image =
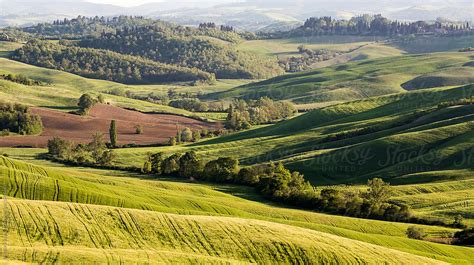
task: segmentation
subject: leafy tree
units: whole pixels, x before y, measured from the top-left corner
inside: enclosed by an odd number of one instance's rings
[[[190,68],[157,62],[137,56],[125,55],[115,52],[99,49],[87,48],[83,48],[72,45],[67,46],[40,40],[32,40],[14,52],[11,56],[12,59],[31,64],[43,67],[65,71],[87,77],[108,80],[130,84],[144,84],[181,81],[184,82],[203,82],[210,83],[214,82],[215,78],[213,74]],[[123,69],[130,69],[129,73]]]
[[[470,246],[474,245],[474,228],[468,228],[461,231],[456,232],[454,235],[455,240],[454,243],[458,245],[465,245]]]
[[[208,162],[205,166],[203,172],[203,177],[207,179],[222,182],[226,182],[233,181],[234,177],[238,174],[239,170],[239,163],[236,159],[229,157],[224,157]]]
[[[109,130],[110,140],[110,144],[113,148],[117,147],[117,134],[116,121],[112,119]]]
[[[161,175],[163,172],[162,167],[163,162],[164,164],[164,155],[165,154],[161,153],[150,154],[152,153],[148,154],[148,161],[150,162],[151,166],[151,171],[149,171],[158,175]]]
[[[190,128],[186,128],[182,130],[180,136],[181,134],[180,140],[183,142],[191,142],[193,139],[193,133]]]
[[[193,151],[189,151],[191,152],[186,152],[179,160],[179,175],[182,177],[188,178],[195,177],[199,177],[199,176],[202,171],[202,163],[198,158],[195,152]]]
[[[69,158],[70,154],[71,153],[73,144],[69,141],[61,138],[59,137],[55,137],[49,140],[47,145],[48,147],[48,154],[49,154],[56,157],[60,159],[65,159]]]
[[[79,98],[78,105],[80,110],[78,111],[83,115],[87,115],[90,109],[94,106],[96,102],[92,97],[92,96],[88,94],[84,94]]]
[[[171,146],[175,146],[177,144],[176,137],[170,137],[169,141],[169,145]]]
[[[142,173],[147,174],[152,173],[152,166],[150,161],[145,161],[143,166],[142,169]]]
[[[143,126],[141,125],[136,125],[135,128],[135,133],[138,134],[142,134],[143,132]]]
[[[103,95],[101,94],[99,94],[97,98],[97,102],[102,104],[105,103],[105,99]]]
[[[201,132],[198,130],[194,131],[192,133],[192,141],[195,142],[199,141],[201,138]]]
[[[425,238],[426,236],[426,234],[423,229],[415,226],[410,226],[409,228],[408,226],[406,233],[408,237],[409,238],[421,240]]]
[[[454,217],[454,219],[453,226],[459,228],[466,228],[466,226],[463,222],[464,219],[462,215],[458,214]]]
[[[174,154],[169,157],[165,159],[164,160],[162,163],[162,170],[163,174],[173,175],[174,174],[178,173],[178,172],[180,169],[180,159],[181,155],[177,154]]]
[[[116,155],[114,151],[112,150],[104,150],[99,158],[96,163],[99,165],[111,165],[116,157]]]
[[[369,187],[365,195],[366,198],[370,203],[375,204],[386,202],[390,196],[391,192],[390,185],[379,178],[375,178],[370,180],[369,180],[367,185]]]
[[[103,158],[103,154],[106,149],[106,145],[104,139],[104,137],[102,133],[97,132],[93,135],[93,139],[87,146],[88,151],[91,152],[91,155],[95,163],[99,163],[101,162]]]

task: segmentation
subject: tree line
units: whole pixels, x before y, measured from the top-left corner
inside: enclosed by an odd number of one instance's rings
[[[290,117],[297,113],[296,108],[290,102],[278,101],[274,101],[267,97],[263,97],[257,100],[247,100],[237,99],[232,102],[228,109],[227,123],[226,124],[229,129],[237,130],[248,129],[252,125],[265,124],[274,122],[286,118]]]
[[[283,37],[298,37],[316,35],[346,35],[369,36],[403,36],[415,34],[434,34],[438,35],[467,34],[472,34],[474,30],[468,22],[464,23],[436,21],[432,23],[424,21],[409,22],[393,21],[386,18],[381,15],[373,15],[363,14],[365,15],[355,16],[348,20],[342,19],[335,19],[329,16],[308,18],[302,26],[287,32],[281,32],[270,34],[261,34],[262,37],[282,38]]]
[[[24,135],[30,135],[37,134],[41,133],[43,129],[43,125],[40,116],[31,114],[28,107],[23,105],[18,104],[2,103],[0,101],[0,130],[2,131],[2,135],[7,135],[12,132]]]
[[[49,140],[47,145],[49,157],[56,160],[77,165],[100,166],[111,166],[116,156],[113,150],[109,149],[102,133],[97,133],[92,136],[91,142],[84,144],[76,144],[73,142],[59,137],[55,137]]]
[[[16,75],[12,74],[2,74],[0,75],[0,79],[1,79],[17,83],[22,84],[28,86],[41,86],[46,85],[44,82],[32,79],[25,76],[21,74]]]
[[[214,75],[196,69],[192,69],[178,66],[164,64],[138,57],[116,53],[111,51],[62,45],[40,40],[32,40],[17,50],[11,55],[12,59],[31,64],[40,66],[69,72],[91,78],[104,79],[129,84],[137,84],[158,83],[175,81],[210,82],[214,81]]]
[[[355,191],[326,188],[321,190],[315,189],[310,183],[305,180],[303,175],[296,171],[292,172],[284,167],[281,163],[276,164],[270,163],[240,168],[238,160],[230,157],[223,157],[204,163],[193,150],[184,154],[174,154],[167,156],[162,153],[148,154],[147,159],[143,164],[142,173],[148,174],[174,176],[189,179],[223,183],[235,183],[255,187],[257,191],[268,199],[289,204],[297,207],[335,214],[340,214],[355,217],[405,222],[412,221],[409,206],[390,202],[391,191],[390,185],[379,178],[375,178],[368,181],[366,191]]]

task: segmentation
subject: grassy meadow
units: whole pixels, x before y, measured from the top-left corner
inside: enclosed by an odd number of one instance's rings
[[[96,170],[94,174],[86,170],[39,166],[6,158],[0,158],[0,172],[8,179],[9,213],[15,222],[9,228],[10,258],[28,262],[59,257],[59,261],[66,262],[71,257],[80,257],[97,248],[104,249],[112,259],[127,259],[125,253],[130,253],[129,258],[143,255],[143,250],[158,258],[165,252],[175,253],[178,257],[170,256],[170,260],[186,257],[199,260],[252,262],[265,261],[273,254],[281,262],[298,259],[323,262],[331,257],[344,263],[359,260],[375,264],[383,260],[390,260],[390,256],[406,263],[414,261],[432,263],[436,261],[422,257],[457,263],[469,263],[473,253],[471,249],[408,239],[403,235],[409,224],[386,222],[328,215],[278,207],[254,194],[246,187],[206,184],[199,184],[163,179],[151,179],[138,176],[114,176],[111,172]],[[422,226],[433,238],[454,230],[440,227]],[[89,257],[95,262],[104,257],[99,255]],[[104,223],[111,224],[104,228],[99,225]],[[35,255],[24,255],[32,250]],[[430,253],[436,248],[436,255]]]
[[[312,66],[317,69],[254,82],[249,80],[219,80],[213,85],[187,86],[183,84],[131,85],[85,78],[64,72],[28,65],[4,58],[0,59],[0,74],[21,74],[46,84],[41,86],[27,86],[0,79],[0,100],[67,111],[77,109],[77,99],[84,93],[101,94],[113,105],[145,111],[202,117],[219,121],[226,120],[227,113],[195,113],[158,104],[107,94],[114,89],[129,90],[138,95],[166,95],[170,88],[179,93],[199,94],[206,100],[222,100],[227,103],[235,98],[257,98],[262,96],[291,101],[302,109],[313,109],[292,118],[209,139],[173,146],[123,148],[115,149],[114,165],[141,167],[149,153],[162,152],[166,155],[194,151],[205,161],[227,156],[237,158],[242,166],[281,161],[289,169],[301,172],[317,191],[326,188],[365,192],[367,180],[378,177],[391,184],[391,201],[409,205],[414,216],[452,223],[456,215],[463,215],[465,225],[474,226],[474,160],[474,105],[455,102],[474,97],[473,52],[456,52],[472,43],[472,36],[434,39],[430,37],[387,40],[370,37],[325,37],[243,41],[237,45],[238,50],[257,53],[270,58],[296,56],[298,46],[303,44],[308,48],[350,52]],[[414,224],[374,220],[326,214],[294,208],[267,200],[252,187],[211,183],[111,170],[69,166],[48,160],[44,156],[48,150],[35,148],[0,148],[0,189],[6,188],[6,205],[0,208],[0,223],[8,217],[8,261],[14,263],[48,263],[69,264],[80,260],[86,263],[139,263],[240,264],[244,263],[365,264],[474,264],[474,248],[439,243],[460,229],[415,224],[427,234],[426,240],[409,239],[405,231]],[[0,57],[5,57],[22,44],[0,42]]]
[[[462,85],[473,81],[467,77],[456,78],[457,72],[463,71],[469,76],[472,72],[472,67],[468,65],[472,58],[473,52],[450,52],[448,53],[439,53],[415,55],[407,55],[359,61],[313,70],[280,76],[260,82],[245,85],[226,91],[209,94],[208,98],[219,99],[236,97],[252,99],[265,96],[278,100],[290,100],[297,104],[322,103],[338,103],[342,101],[349,101],[390,94],[405,92],[402,84],[411,83],[410,90],[426,88],[425,82],[415,82],[421,76],[429,74],[438,74],[437,81],[427,87],[439,87],[449,85]]]

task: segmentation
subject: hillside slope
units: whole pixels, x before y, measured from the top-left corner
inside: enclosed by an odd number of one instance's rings
[[[382,260],[400,261],[404,263],[437,262],[421,256],[460,264],[472,262],[472,249],[407,239],[404,234],[408,224],[350,218],[282,208],[251,201],[217,191],[222,188],[199,184],[127,177],[112,177],[101,171],[103,175],[92,174],[79,169],[65,169],[38,166],[0,157],[0,175],[9,179],[9,214],[13,221],[9,231],[9,257],[27,262],[56,259],[61,263],[71,261],[70,257],[99,262],[106,257],[112,260],[140,260],[157,259],[172,262],[180,259],[204,262],[260,262],[272,258],[282,262],[298,259],[304,262],[323,262],[332,259],[351,263],[357,260],[376,265]],[[454,230],[439,227],[421,226],[429,233],[434,236]],[[250,193],[242,188],[235,193]]]
[[[411,89],[430,87],[438,87],[446,85],[462,85],[473,81],[468,78],[452,78],[445,82],[443,77],[450,73],[454,74],[462,70],[469,76],[472,72],[472,68],[467,64],[472,60],[473,52],[452,52],[450,53],[440,53],[416,55],[408,55],[359,61],[298,73],[285,75],[239,87],[230,90],[209,95],[210,98],[223,98],[238,97],[246,99],[253,99],[264,96],[280,100],[290,100],[297,104],[318,103],[333,103],[361,99],[388,94],[405,92],[401,85],[420,76],[436,72],[443,71],[446,75],[439,75],[436,83],[429,86],[424,85],[425,82],[418,83],[414,82]]]

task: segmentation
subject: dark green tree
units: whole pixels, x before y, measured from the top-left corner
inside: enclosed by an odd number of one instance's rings
[[[87,115],[89,111],[94,105],[96,102],[91,95],[87,94],[83,94],[79,99],[78,103],[79,109],[79,113],[82,115]]]
[[[191,152],[186,152],[179,160],[179,174],[180,176],[185,178],[189,178],[193,177],[196,178],[200,176],[202,172],[202,163],[197,156],[197,154],[193,151],[189,151]]]
[[[110,140],[110,146],[113,148],[117,147],[117,132],[116,121],[114,120],[112,120],[110,124],[109,132]]]

